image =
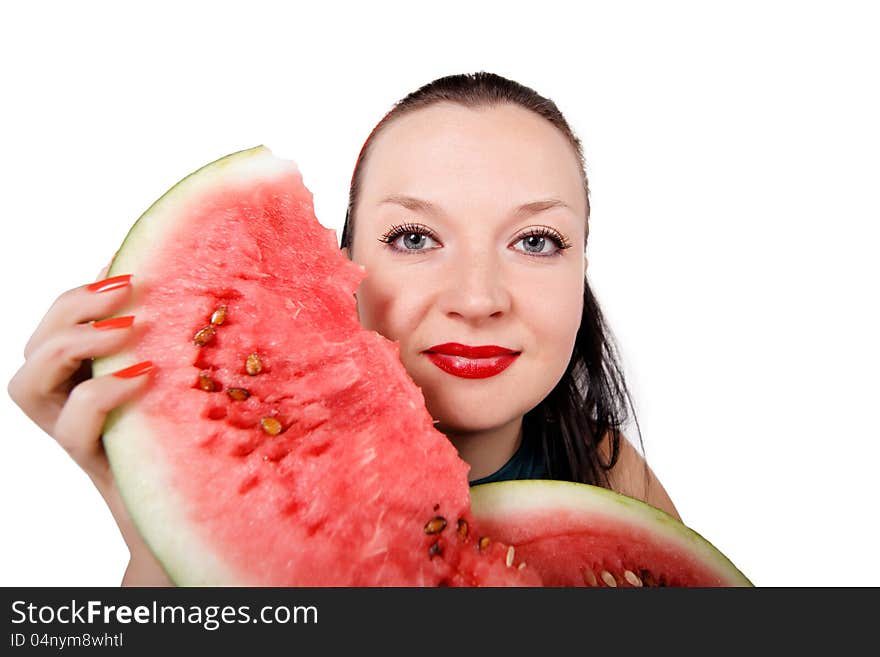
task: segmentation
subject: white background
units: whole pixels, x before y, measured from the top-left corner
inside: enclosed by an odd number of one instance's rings
[[[374,125],[399,97],[442,75],[487,70],[512,78],[555,100],[584,143],[593,194],[589,278],[620,342],[649,460],[686,522],[720,548],[758,585],[880,585],[878,524],[877,311],[880,153],[877,22],[868,2],[580,3],[545,1],[538,3],[309,3],[309,9],[292,9],[294,3],[150,3],[135,11],[125,3],[31,3],[0,14],[2,221],[3,314],[0,377],[6,383],[20,365],[23,345],[54,298],[65,289],[93,280],[141,212],[179,178],[222,155],[261,143],[299,163],[323,224],[341,233],[349,182],[358,151]],[[127,551],[101,499],[74,463],[3,394],[0,470],[1,585],[117,585],[127,562]]]

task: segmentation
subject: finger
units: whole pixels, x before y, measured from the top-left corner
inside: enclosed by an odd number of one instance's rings
[[[58,297],[40,323],[25,347],[24,355],[26,359],[47,340],[62,329],[84,322],[95,320],[109,316],[121,308],[129,298],[131,293],[130,276],[104,278],[104,284],[98,282],[69,290]]]
[[[52,429],[63,406],[67,399],[67,394],[57,393],[48,397],[38,397],[30,393],[27,388],[27,380],[28,372],[26,363],[16,373],[9,382],[7,388],[8,395],[24,412],[28,417],[47,433],[51,434]]]
[[[57,441],[83,469],[93,476],[104,478],[110,476],[101,441],[101,434],[106,417],[109,412],[132,398],[139,392],[145,388],[150,379],[151,363],[140,368],[140,374],[132,377],[125,378],[112,374],[87,380],[73,388],[67,402],[58,417],[53,433]]]
[[[125,326],[125,316],[93,323],[76,325],[61,330],[35,350],[15,376],[14,399],[28,413],[28,406],[39,406],[46,397],[54,393],[80,369],[84,360],[91,358],[110,355],[121,350],[133,336],[137,328],[132,317],[129,325]]]

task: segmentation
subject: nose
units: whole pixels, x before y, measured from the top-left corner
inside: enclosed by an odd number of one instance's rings
[[[446,278],[447,282],[440,302],[442,311],[448,316],[473,322],[479,322],[490,318],[503,316],[511,310],[511,296],[503,269],[493,256],[485,253],[477,254],[468,252],[462,260],[452,265],[451,270]]]

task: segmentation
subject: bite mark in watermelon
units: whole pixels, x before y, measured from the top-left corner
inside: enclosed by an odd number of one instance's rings
[[[564,553],[593,565],[632,550],[631,539],[663,530],[644,515],[637,533],[626,522],[604,524],[602,530],[618,537],[600,543],[577,529],[577,522],[593,525],[587,503],[573,516],[568,538],[549,536],[559,528],[541,521],[559,517],[559,487],[532,482],[522,514],[488,503],[484,516],[472,514],[466,466],[445,436],[434,429],[421,392],[401,365],[398,344],[359,326],[354,293],[367,272],[341,254],[334,232],[319,224],[298,167],[260,146],[225,157],[186,177],[149,208],[129,232],[108,274],[133,273],[132,303],[119,314],[134,314],[139,331],[137,342],[120,354],[94,361],[97,376],[147,359],[157,365],[146,393],[110,414],[103,439],[116,480],[133,520],[174,581],[183,585],[482,586],[591,583],[571,581],[574,565],[559,576],[542,555]],[[667,573],[671,583],[690,584],[721,581],[696,569],[693,579]],[[679,544],[650,568],[665,568],[684,546]],[[571,484],[581,497],[595,495],[591,487]],[[504,532],[528,523],[531,533]],[[539,526],[549,535],[534,535]]]

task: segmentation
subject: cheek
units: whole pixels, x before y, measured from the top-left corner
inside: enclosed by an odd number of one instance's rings
[[[532,337],[536,342],[534,349],[548,365],[563,361],[567,365],[580,324],[583,306],[583,281],[568,279],[555,280],[554,284],[542,285],[536,289],[529,290],[528,297],[519,297],[520,316],[527,325],[531,326]]]
[[[382,290],[376,286],[371,273],[361,283],[356,294],[358,314],[360,322],[364,328],[382,333],[380,329],[381,319],[386,312],[389,301],[384,295]]]
[[[420,286],[407,284],[406,288],[402,290],[401,277],[387,268],[376,273],[367,266],[368,275],[362,282],[357,292],[358,312],[361,325],[370,330],[374,330],[390,340],[401,340],[411,333],[414,327],[414,319],[419,311],[417,305],[424,302],[424,296],[416,293]]]

